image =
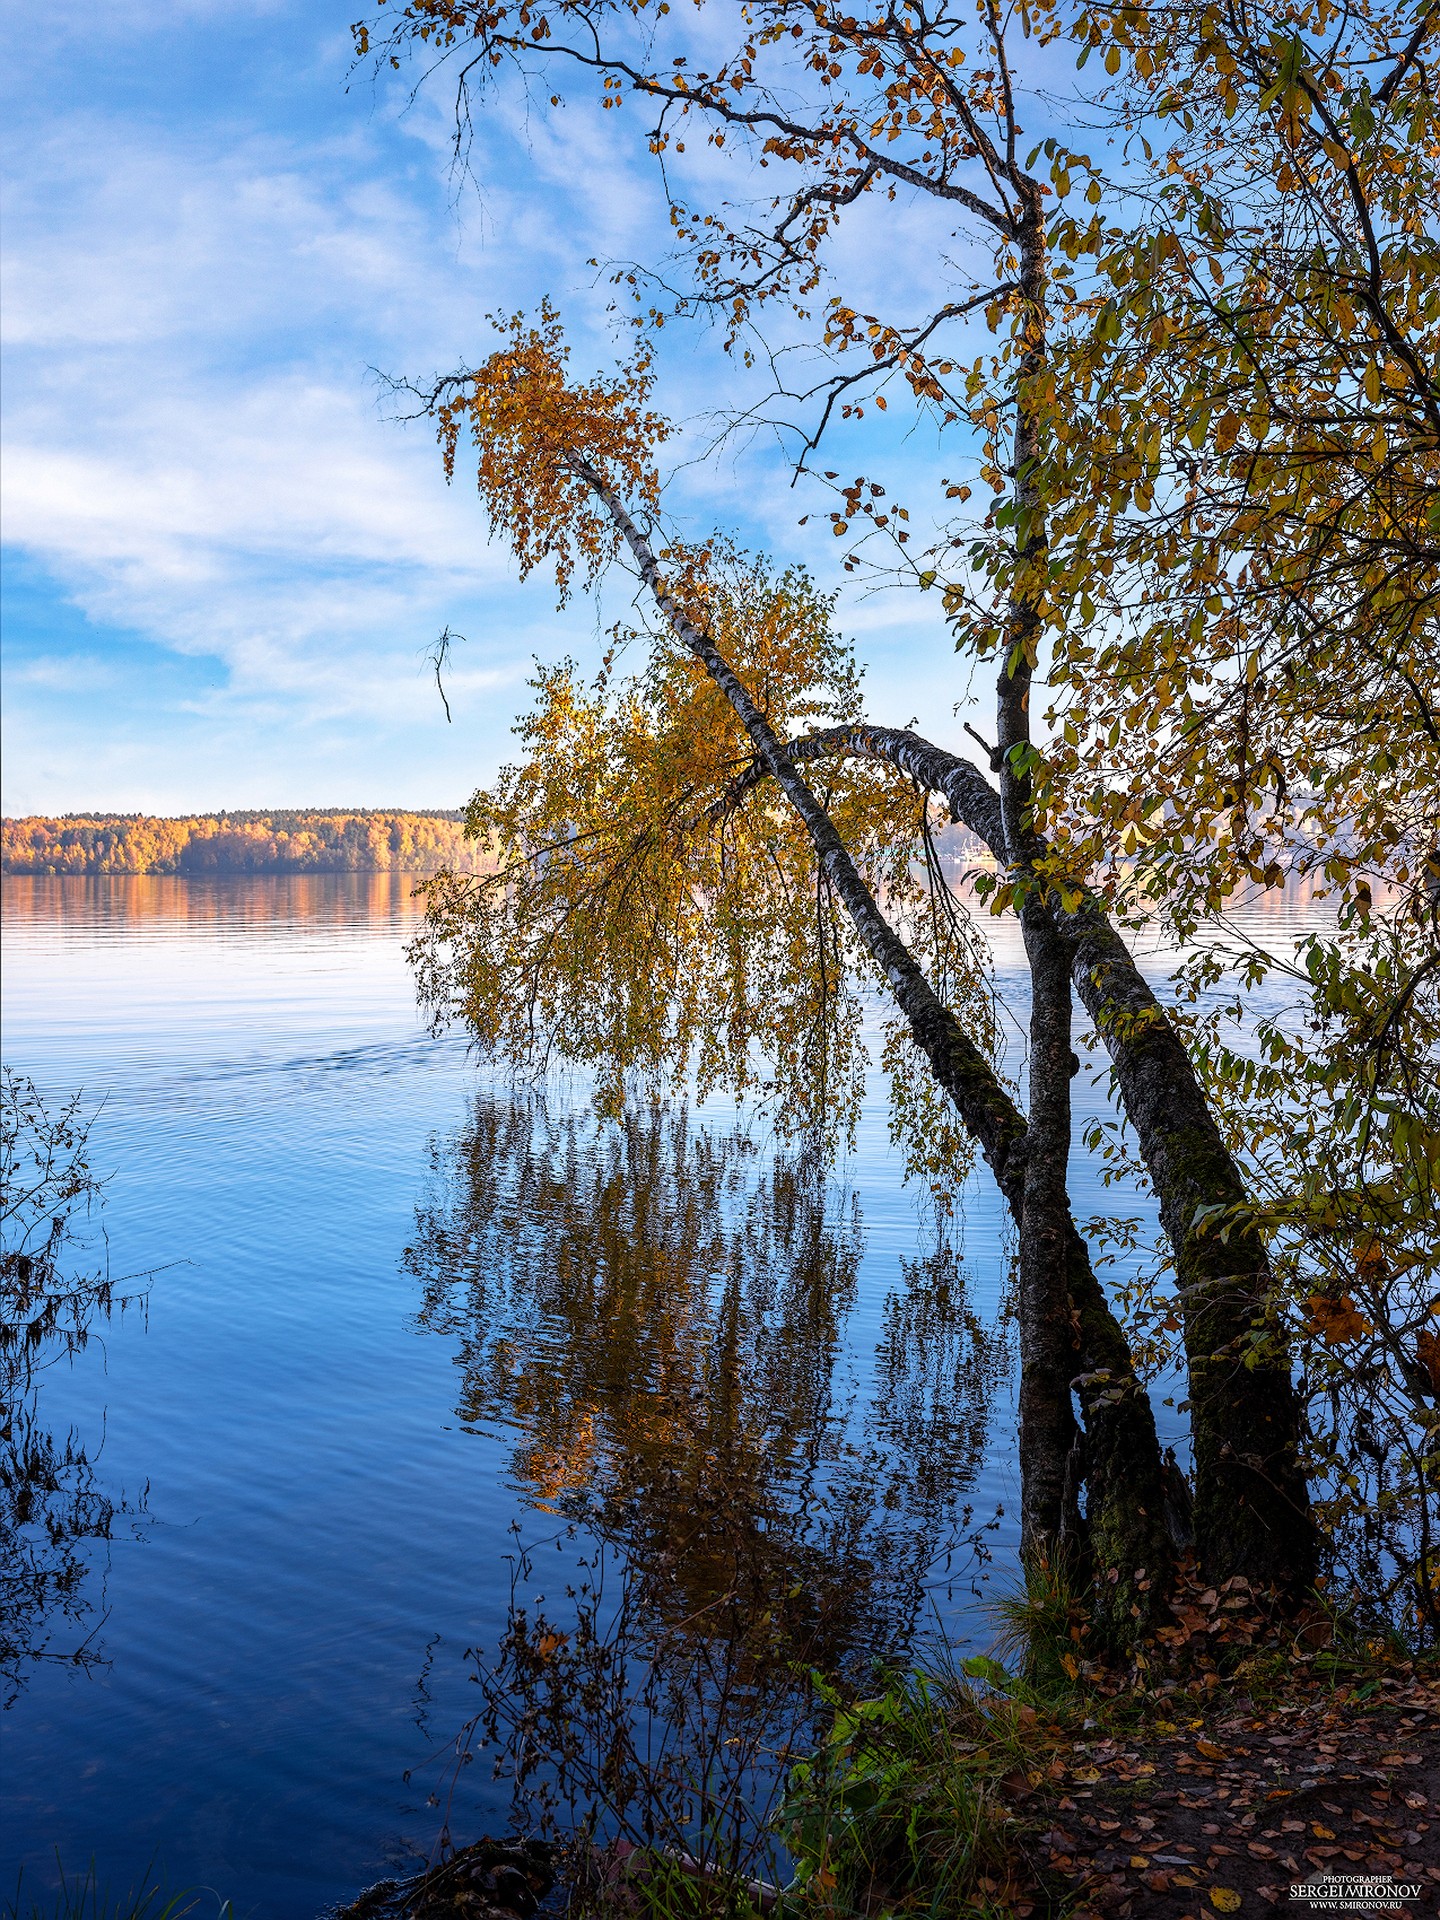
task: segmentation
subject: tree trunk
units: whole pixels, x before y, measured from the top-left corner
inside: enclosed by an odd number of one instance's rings
[[[1202,1567],[1212,1581],[1242,1575],[1258,1588],[1274,1587],[1289,1600],[1303,1600],[1315,1578],[1318,1544],[1303,1474],[1298,1465],[1300,1417],[1284,1341],[1269,1323],[1274,1282],[1263,1242],[1254,1234],[1232,1232],[1228,1241],[1196,1224],[1197,1208],[1243,1203],[1244,1183],[1221,1137],[1187,1052],[1098,899],[1087,891],[1068,912],[1052,889],[1047,900],[1056,928],[1069,940],[1074,987],[1109,1052],[1127,1117],[1134,1128],[1174,1254],[1190,1383],[1196,1478],[1195,1532]],[[828,729],[788,745],[796,761],[847,754],[886,762],[947,800],[953,816],[982,838],[1001,862],[1008,858],[1000,796],[977,768],[906,729],[856,725]],[[733,784],[736,798],[756,776],[747,773]]]
[[[1086,1506],[1085,1543],[1093,1581],[1092,1611],[1102,1643],[1116,1649],[1130,1643],[1164,1611],[1174,1574],[1175,1548],[1165,1521],[1166,1475],[1149,1398],[1136,1376],[1127,1339],[1103,1292],[1079,1232],[1072,1229],[1068,1249],[1068,1277],[1081,1370],[1074,1384],[1084,1422]]]
[[[768,776],[776,779],[802,819],[834,888],[909,1021],[912,1036],[988,1162],[1014,1219],[1023,1231],[1028,1150],[1028,1126],[986,1059],[931,987],[916,962],[885,919],[823,806],[799,775],[793,759],[716,646],[666,590],[654,552],[626,509],[590,464],[572,455],[572,465],[603,503],[621,531],[658,606],[682,644],[694,653],[736,712]],[[1062,1290],[1053,1320],[1069,1337],[1061,1403],[1068,1409],[1072,1368],[1099,1477],[1091,1479],[1088,1515],[1118,1576],[1102,1599],[1125,1638],[1148,1607],[1115,1615],[1115,1595],[1131,1592],[1137,1568],[1147,1569],[1161,1592],[1168,1563],[1156,1525],[1163,1503],[1163,1468],[1150,1405],[1136,1380],[1123,1333],[1108,1306],[1066,1204],[1059,1272],[1075,1303]],[[1040,1282],[1047,1299],[1055,1299],[1055,1272],[1046,1270]],[[1067,1107],[1070,1069],[1067,1026],[1063,1077]]]
[[[1063,952],[1052,930],[1041,930],[1033,943],[1027,928],[1032,988],[1028,1082],[1028,1129],[1020,1212],[1019,1299],[1021,1375],[1019,1404],[1022,1481],[1022,1555],[1032,1568],[1048,1561],[1058,1569],[1066,1539],[1076,1535],[1075,1517],[1066,1510],[1067,1463],[1077,1436],[1070,1391],[1075,1369],[1069,1294],[1069,1240],[1074,1230],[1066,1182],[1071,1130],[1071,988]]]
[[[1066,1180],[1072,1130],[1071,989],[1065,953],[1043,906],[1034,869],[1037,850],[1032,785],[1024,751],[1030,744],[1029,696],[1043,628],[1038,595],[1046,564],[1047,532],[1034,477],[1040,450],[1032,398],[1033,384],[1045,367],[1047,269],[1042,208],[1038,190],[1023,191],[1017,235],[1021,274],[1014,445],[1015,563],[1005,642],[996,689],[1000,812],[1007,869],[1021,890],[1021,918],[1032,987],[1029,1063],[1029,1131],[1020,1211],[1019,1302],[1021,1363],[1020,1446],[1022,1477],[1022,1554],[1032,1575],[1048,1563],[1057,1570],[1069,1518],[1065,1511],[1066,1466],[1073,1439],[1067,1246],[1072,1224]]]
[[[1274,1282],[1263,1238],[1253,1231],[1232,1229],[1227,1240],[1195,1219],[1200,1207],[1243,1205],[1246,1193],[1183,1045],[1098,902],[1088,899],[1065,918],[1076,937],[1072,977],[1111,1056],[1124,1107],[1141,1145],[1174,1255],[1188,1373],[1195,1463],[1195,1532],[1202,1568],[1214,1582],[1238,1574],[1299,1601],[1311,1590],[1316,1576],[1317,1539],[1298,1452],[1300,1413],[1283,1336],[1272,1323]]]

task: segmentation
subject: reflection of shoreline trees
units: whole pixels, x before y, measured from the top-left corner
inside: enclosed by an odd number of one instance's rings
[[[98,1324],[144,1298],[139,1291],[120,1293],[102,1271],[77,1273],[66,1259],[80,1251],[76,1234],[102,1195],[88,1160],[88,1122],[75,1098],[52,1116],[31,1082],[5,1068],[0,1093],[0,1154],[3,1158],[0,1255],[0,1681],[11,1705],[34,1662],[47,1658],[85,1667],[99,1662],[92,1629],[67,1653],[50,1650],[58,1618],[78,1629],[97,1609],[89,1584],[93,1547],[112,1538],[116,1519],[144,1510],[106,1492],[96,1477],[96,1455],[72,1428],[62,1437],[48,1429],[39,1410],[40,1375],[61,1360],[73,1360],[88,1344]]]
[[[423,910],[417,901],[415,874],[346,872],[227,875],[6,875],[4,883],[5,909],[11,919],[53,932],[122,926],[143,934],[272,934],[290,929],[303,934],[350,933],[359,925],[414,922]]]
[[[842,1351],[841,1324],[854,1300],[863,1240],[858,1208],[802,1160],[761,1158],[743,1134],[691,1128],[683,1108],[630,1108],[616,1121],[481,1097],[463,1136],[435,1152],[436,1194],[420,1212],[405,1266],[424,1284],[421,1324],[456,1341],[463,1422],[514,1434],[513,1470],[537,1506],[575,1516],[645,1569],[653,1600],[673,1621],[748,1590],[757,1617],[783,1595],[807,1660],[838,1668],[851,1653],[890,1655],[909,1640],[929,1570],[983,1464],[990,1393],[1009,1356],[971,1313],[952,1250],[907,1265],[904,1289],[887,1303],[870,1408]]]

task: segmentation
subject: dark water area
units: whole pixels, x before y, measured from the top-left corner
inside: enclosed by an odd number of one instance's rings
[[[371,1880],[427,1858],[441,1827],[439,1755],[478,1708],[471,1648],[489,1658],[505,1630],[516,1546],[550,1541],[588,1501],[618,1558],[662,1568],[676,1617],[705,1605],[738,1538],[763,1586],[803,1595],[805,1657],[834,1666],[900,1656],[928,1632],[985,1645],[984,1580],[966,1536],[1005,1507],[987,1541],[990,1583],[1009,1578],[1015,1477],[1005,1222],[983,1179],[970,1180],[955,1223],[941,1232],[903,1186],[876,1086],[853,1156],[824,1173],[776,1150],[762,1123],[678,1103],[600,1121],[578,1083],[517,1091],[418,1022],[402,948],[417,907],[400,875],[5,881],[4,1058],[51,1097],[103,1102],[91,1141],[97,1171],[113,1174],[104,1219],[112,1277],[154,1269],[147,1312],[116,1319],[89,1351],[44,1378],[45,1420],[103,1442],[97,1474],[133,1510],[91,1554],[76,1619],[60,1618],[0,1722],[5,1772],[0,1884],[50,1885],[56,1856],[120,1885],[157,1862],[174,1885],[211,1886],[244,1914],[303,1920]],[[505,1826],[509,1790],[481,1763],[460,1775],[449,1817],[457,1839]],[[1072,1181],[1078,1213],[1114,1204],[1082,1164]],[[1020,1014],[1018,952],[999,947],[996,980]],[[1103,1112],[1104,1092],[1081,1077],[1081,1104]],[[1303,925],[1304,902],[1287,903],[1275,925]],[[61,1658],[83,1642],[97,1663],[83,1668]]]

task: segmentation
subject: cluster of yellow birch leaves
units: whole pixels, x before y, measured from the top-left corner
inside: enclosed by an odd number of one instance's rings
[[[789,807],[745,787],[754,754],[731,706],[698,662],[666,630],[618,627],[598,679],[568,661],[538,669],[533,706],[517,725],[523,755],[470,801],[465,825],[498,865],[485,877],[443,876],[429,884],[427,930],[413,950],[422,993],[438,1022],[460,1018],[493,1053],[517,1067],[581,1064],[593,1072],[602,1110],[618,1111],[637,1080],[657,1091],[694,1070],[698,1093],[766,1101],[784,1132],[831,1142],[853,1130],[865,1082],[865,962],[848,920],[816,866],[812,843]],[[478,372],[449,384],[436,406],[446,465],[453,472],[462,433],[472,447],[479,490],[494,524],[506,527],[523,570],[550,563],[563,592],[613,558],[617,533],[564,456],[578,448],[627,502],[659,510],[653,447],[667,431],[647,409],[652,375],[643,360],[613,380],[569,381],[567,346],[548,308],[533,328],[520,316],[506,324],[505,342]],[[700,550],[673,543],[661,553],[668,586],[703,615],[709,631],[782,737],[859,717],[861,687],[850,650],[834,633],[832,603],[796,568],[778,573],[720,541]],[[943,989],[974,1005],[991,1049],[996,1043],[979,942],[952,902],[913,870],[923,801],[875,767],[820,788],[842,837]],[[897,1132],[912,1170],[946,1196],[970,1157],[969,1141],[894,1020],[885,1034]]]

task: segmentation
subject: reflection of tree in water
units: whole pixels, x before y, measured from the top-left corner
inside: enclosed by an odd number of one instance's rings
[[[780,1757],[811,1723],[810,1670],[837,1676],[904,1655],[924,1597],[927,1572],[969,1518],[960,1505],[984,1458],[990,1396],[1008,1355],[968,1306],[963,1271],[948,1244],[903,1266],[902,1285],[885,1303],[871,1389],[841,1336],[855,1298],[864,1238],[858,1208],[811,1163],[760,1154],[743,1133],[692,1127],[683,1108],[634,1108],[614,1123],[528,1101],[478,1099],[464,1134],[434,1150],[435,1188],[404,1262],[423,1284],[422,1325],[455,1341],[464,1423],[511,1438],[513,1471],[534,1505],[571,1523],[567,1598],[537,1605],[523,1553],[507,1637],[487,1658],[485,1735],[529,1789],[542,1776],[560,1822],[647,1844],[666,1837],[736,1871],[762,1859],[765,1813],[784,1769]]]
[[[952,1243],[942,1236],[925,1257],[901,1259],[903,1285],[886,1298],[876,1360],[876,1383],[871,1425],[880,1443],[910,1464],[910,1510],[923,1517],[928,1530],[938,1532],[952,1515],[958,1489],[972,1485],[986,1454],[992,1400],[1009,1375],[1013,1356],[1004,1328],[982,1322],[969,1302],[967,1274]]]
[[[61,1619],[77,1633],[98,1606],[90,1582],[93,1546],[111,1539],[117,1518],[141,1510],[107,1493],[97,1481],[94,1456],[73,1430],[58,1436],[44,1423],[39,1406],[40,1377],[48,1367],[79,1354],[101,1320],[141,1299],[139,1292],[119,1293],[102,1272],[76,1273],[71,1265],[81,1250],[76,1233],[101,1195],[87,1157],[88,1126],[76,1100],[50,1115],[32,1083],[5,1068],[0,1086],[0,1172],[3,1176],[0,1251],[0,1677],[10,1706],[34,1662],[48,1658],[86,1667],[99,1661],[91,1630],[64,1652],[51,1645]]]
[[[465,1423],[516,1435],[513,1470],[537,1505],[586,1517],[630,1557],[668,1570],[669,1604],[682,1617],[740,1580],[762,1597],[802,1587],[809,1630],[837,1661],[848,1648],[888,1655],[909,1637],[923,1577],[983,1459],[989,1396],[1001,1355],[966,1304],[963,1274],[950,1248],[906,1265],[904,1288],[887,1303],[874,1406],[866,1419],[841,1341],[864,1245],[858,1208],[809,1163],[761,1156],[743,1133],[693,1128],[682,1108],[633,1109],[615,1123],[530,1102],[479,1099],[464,1135],[436,1152],[437,1195],[420,1213],[405,1265],[423,1282],[422,1324],[455,1340],[463,1381],[459,1410]]]

